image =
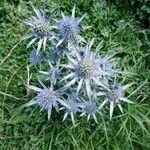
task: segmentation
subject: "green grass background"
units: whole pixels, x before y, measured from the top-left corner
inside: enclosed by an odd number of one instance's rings
[[[74,4],[76,2],[77,10],[76,16],[81,17],[85,12],[87,15],[83,22],[86,25],[90,25],[93,27],[81,34],[87,39],[96,38],[94,48],[97,43],[103,40],[104,44],[100,54],[113,53],[117,52],[118,65],[122,70],[127,71],[126,80],[127,83],[134,82],[134,84],[127,93],[129,94],[133,93],[130,98],[135,104],[123,104],[124,112],[122,116],[117,108],[115,110],[114,117],[112,121],[109,120],[108,111],[103,113],[103,115],[98,117],[98,124],[95,124],[92,120],[87,123],[86,118],[76,118],[76,126],[73,126],[69,118],[64,122],[62,122],[63,115],[60,113],[56,113],[53,110],[52,117],[48,122],[46,111],[40,111],[40,108],[36,106],[26,108],[22,108],[22,105],[29,101],[34,94],[27,95],[26,86],[28,76],[26,67],[29,63],[28,56],[31,49],[26,49],[26,41],[19,42],[28,30],[22,22],[22,20],[29,18],[33,13],[29,1],[19,0],[1,0],[0,3],[0,150],[84,150],[150,150],[150,90],[149,86],[150,76],[150,29],[142,28],[139,22],[135,20],[135,15],[131,8],[125,7],[118,9],[117,4],[100,0],[73,0],[75,1],[67,0],[33,0],[32,2],[39,8],[43,8],[49,13],[56,8],[57,12],[57,18],[60,18],[60,11],[64,11],[65,15],[69,15]],[[37,71],[36,67],[31,67],[32,78],[31,83],[37,83]]]

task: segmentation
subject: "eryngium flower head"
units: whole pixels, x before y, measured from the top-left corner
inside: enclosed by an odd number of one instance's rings
[[[47,110],[52,108],[52,105],[54,107],[58,107],[57,101],[58,102],[59,101],[59,97],[57,93],[56,92],[51,90],[52,89],[44,88],[46,89],[42,89],[38,95],[36,97],[37,104],[41,106],[43,109],[47,109]]]
[[[71,78],[72,80],[65,86],[67,87],[71,86],[73,84],[77,81],[78,82],[77,93],[80,91],[82,85],[85,84],[86,90],[89,98],[91,98],[91,85],[99,85],[105,88],[107,87],[101,83],[103,82],[100,82],[99,77],[100,79],[102,75],[102,71],[100,67],[100,61],[94,52],[90,51],[90,49],[93,43],[93,40],[87,44],[85,49],[83,51],[83,55],[82,55],[77,51],[75,52],[76,56],[76,58],[74,58],[71,56],[67,55],[69,60],[69,64],[67,65],[62,65],[65,67],[69,68],[70,74],[69,74],[62,79],[65,80]]]
[[[99,110],[99,106],[98,102],[95,101],[97,100],[89,100],[91,101],[87,100],[83,100],[82,103],[82,114],[79,116],[87,115],[87,121],[89,121],[90,117],[93,117],[96,123],[97,123],[97,119],[96,114],[99,113],[100,113]]]
[[[63,100],[65,101],[63,102],[67,104],[60,109],[65,111],[65,112],[63,120],[64,121],[69,114],[71,117],[72,123],[75,124],[74,116],[77,112],[81,112],[81,107],[80,109],[81,105],[81,101],[73,94],[74,95],[69,95],[67,100]]]
[[[58,21],[58,25],[57,27],[60,33],[60,40],[57,45],[57,46],[61,44],[64,40],[68,40],[66,41],[76,44],[82,42],[80,41],[84,41],[84,40],[79,34],[82,27],[81,24],[82,19],[86,16],[84,14],[81,18],[77,19],[75,17],[75,7],[74,5],[72,12],[72,16],[69,16],[71,17],[65,16],[62,12],[62,18],[63,16],[62,20]]]
[[[60,104],[58,103],[63,104],[63,100],[62,100],[59,92],[57,91],[59,90],[54,91],[52,87],[48,88],[40,81],[40,83],[43,87],[43,89],[37,87],[32,85],[28,85],[28,88],[33,90],[37,92],[38,92],[37,96],[32,100],[27,103],[26,105],[25,103],[25,106],[29,106],[34,104],[38,104],[42,109],[44,109],[48,110],[48,119],[50,119],[51,113],[53,106],[56,109],[58,109],[58,104]]]
[[[48,19],[46,16],[45,12],[41,10],[39,10],[31,4],[33,9],[35,12],[37,16],[35,17],[33,16],[30,20],[24,21],[27,25],[29,25],[32,32],[31,34],[27,35],[26,39],[30,38],[34,37],[33,38],[29,43],[27,46],[27,48],[29,47],[39,39],[37,50],[37,54],[39,52],[42,47],[43,44],[43,48],[45,51],[47,39],[52,40],[54,37],[52,32],[51,29],[49,19],[50,21],[50,16]]]
[[[36,50],[32,50],[30,53],[29,58],[30,62],[32,65],[36,65],[40,63],[44,60],[44,57],[40,51],[37,55]]]
[[[133,103],[133,102],[126,98],[125,95],[125,90],[132,85],[132,83],[130,84],[124,85],[124,86],[117,84],[115,84],[109,85],[109,90],[105,89],[103,90],[105,91],[97,93],[97,95],[105,95],[105,99],[106,98],[102,103],[100,107],[101,109],[108,101],[110,105],[110,109],[109,111],[110,115],[110,119],[112,119],[114,109],[115,105],[117,105],[122,113],[123,113],[123,110],[121,104],[123,102]]]

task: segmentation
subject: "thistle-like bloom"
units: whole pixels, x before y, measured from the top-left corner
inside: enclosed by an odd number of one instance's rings
[[[91,101],[87,100],[83,100],[82,103],[82,114],[80,116],[88,115],[87,116],[87,121],[89,121],[90,117],[93,117],[96,123],[98,123],[97,120],[96,114],[99,113],[100,115],[99,109],[99,105],[97,101],[95,100],[89,100]]]
[[[40,51],[37,55],[36,50],[32,50],[29,56],[30,63],[33,65],[37,65],[38,64],[44,60],[44,57]]]
[[[32,85],[28,85],[28,88],[33,90],[37,92],[38,92],[37,96],[32,100],[25,104],[26,107],[35,104],[39,105],[42,109],[44,109],[48,110],[48,119],[50,119],[51,113],[53,107],[58,110],[58,104],[63,104],[64,106],[63,100],[61,98],[61,94],[59,93],[59,89],[57,90],[53,90],[53,86],[49,87],[47,87],[40,81],[39,81],[43,88],[42,89]]]
[[[72,43],[76,44],[81,42],[84,41],[85,41],[79,34],[82,28],[81,23],[81,22],[85,16],[86,14],[84,15],[80,18],[79,19],[75,18],[75,5],[72,10],[72,14],[69,18],[69,16],[65,16],[63,12],[62,15],[63,18],[61,19],[63,20],[57,21],[58,22],[58,26],[56,28],[59,30],[60,34],[60,39],[57,45],[58,46],[65,40]]]
[[[39,40],[37,50],[37,55],[40,50],[41,50],[41,49],[43,45],[43,50],[45,50],[46,46],[47,39],[51,40],[56,37],[52,33],[51,29],[50,24],[49,20],[50,22],[50,18],[51,17],[47,18],[45,12],[41,10],[39,10],[31,4],[32,7],[37,16],[35,17],[33,16],[30,20],[24,21],[27,25],[29,25],[32,32],[31,34],[27,35],[26,39],[31,38],[33,38],[29,43],[27,46],[27,48],[29,47],[38,40]]]
[[[70,74],[69,74],[62,79],[65,80],[71,78],[72,80],[64,87],[68,87],[70,86],[76,82],[78,82],[77,93],[79,92],[83,84],[85,84],[87,95],[88,93],[89,100],[91,97],[91,86],[94,85],[99,85],[105,88],[107,88],[106,86],[102,84],[99,79],[100,79],[102,75],[102,71],[100,67],[100,61],[94,52],[90,51],[91,47],[93,43],[93,40],[87,44],[85,49],[83,51],[83,55],[80,55],[80,53],[76,51],[76,58],[74,58],[68,55],[69,63],[68,65],[62,65],[65,67],[69,68]]]
[[[106,98],[102,103],[100,106],[100,110],[108,101],[110,105],[109,114],[110,112],[110,119],[112,119],[114,109],[115,105],[117,105],[122,113],[123,113],[123,110],[121,104],[123,102],[133,103],[133,102],[126,98],[125,95],[125,90],[131,86],[132,84],[133,83],[125,85],[124,86],[117,84],[115,84],[109,85],[109,89],[111,89],[109,91],[106,89],[102,92],[97,93],[97,95],[105,95],[105,99]]]
[[[60,109],[60,110],[64,110],[65,112],[63,119],[63,122],[69,114],[71,117],[72,123],[75,124],[74,116],[77,112],[81,112],[81,101],[74,95],[69,95],[67,100],[63,100],[65,101],[63,102],[67,104],[61,108]]]

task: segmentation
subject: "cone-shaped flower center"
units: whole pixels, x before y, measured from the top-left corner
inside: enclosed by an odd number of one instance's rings
[[[87,77],[90,76],[93,70],[93,66],[90,62],[86,61],[81,61],[79,64],[79,75],[83,77]]]
[[[40,22],[36,24],[34,30],[39,37],[43,37],[48,35],[49,27],[48,23],[42,22]]]
[[[57,93],[56,92],[49,89],[45,89],[41,90],[41,92],[37,95],[36,99],[38,104],[42,107],[46,109],[49,109],[47,108],[52,107],[52,105],[56,106],[57,104],[58,99],[59,101],[59,97]]]

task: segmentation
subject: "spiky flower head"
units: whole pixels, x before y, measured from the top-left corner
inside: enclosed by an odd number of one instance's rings
[[[91,98],[91,85],[98,85],[102,86],[106,88],[106,86],[102,84],[99,79],[100,79],[102,75],[102,71],[100,67],[100,61],[99,59],[94,52],[90,51],[92,45],[94,41],[92,40],[87,44],[85,49],[82,50],[83,54],[82,56],[79,52],[79,50],[74,53],[76,53],[76,57],[74,59],[72,56],[68,55],[69,63],[68,65],[62,65],[65,67],[69,68],[70,74],[69,74],[62,79],[65,80],[71,78],[72,80],[65,86],[68,87],[75,83],[76,82],[78,82],[77,93],[79,92],[83,84],[84,85],[85,83],[86,90],[89,98]]]
[[[52,85],[51,87],[47,87],[40,81],[39,81],[43,88],[42,89],[32,85],[30,85],[26,86],[30,89],[34,90],[34,91],[38,92],[37,96],[32,100],[25,104],[25,106],[30,106],[34,104],[35,104],[39,105],[42,109],[46,109],[48,112],[48,119],[50,119],[52,108],[54,108],[58,110],[58,104],[63,104],[63,99],[62,101],[61,96],[58,90],[53,90]]]
[[[30,19],[26,21],[24,21],[26,24],[30,26],[30,29],[32,33],[31,33],[25,37],[27,38],[25,39],[32,38],[33,38],[29,43],[27,46],[27,48],[29,47],[38,40],[40,41],[38,41],[37,54],[41,49],[43,45],[43,48],[45,51],[47,39],[51,40],[55,37],[51,30],[50,23],[50,18],[51,17],[47,18],[45,12],[42,10],[38,10],[31,2],[31,5],[33,9],[37,16],[35,18],[34,16]]]
[[[86,16],[84,15],[80,18],[79,19],[75,18],[75,5],[72,10],[72,15],[70,16],[65,16],[63,12],[62,14],[62,18],[63,16],[62,20],[58,21],[58,25],[57,27],[60,33],[60,39],[57,45],[57,46],[59,45],[65,40],[72,43],[76,44],[82,41],[84,41],[84,40],[79,34],[82,28],[81,23],[82,19]]]
[[[103,90],[105,91],[97,93],[97,95],[105,95],[105,99],[102,103],[100,107],[101,109],[108,101],[110,105],[109,114],[110,112],[110,119],[112,119],[114,109],[115,105],[117,105],[122,113],[123,113],[123,110],[121,105],[123,101],[124,102],[133,103],[133,102],[126,98],[125,95],[125,90],[130,87],[133,83],[131,83],[126,85],[116,84],[109,84],[108,87],[109,85],[109,90],[105,89]]]
[[[99,104],[95,99],[93,100],[82,100],[82,114],[80,116],[88,115],[87,116],[87,121],[89,121],[90,117],[93,117],[96,123],[97,123],[97,119],[96,114],[98,114],[99,113],[100,115],[99,108]]]
[[[64,100],[64,103],[66,103],[66,105],[59,109],[66,111],[65,112],[63,119],[63,122],[69,114],[71,117],[72,123],[75,124],[74,116],[77,112],[81,112],[81,102],[78,97],[75,96],[75,94],[69,94],[67,100]]]
[[[42,89],[39,94],[38,94],[36,98],[37,102],[37,104],[41,106],[42,108],[47,109],[51,109],[52,106],[57,107],[57,102],[59,98],[58,94],[54,91],[50,90],[52,89],[44,88],[46,89]]]
[[[31,64],[33,65],[37,65],[38,64],[44,60],[44,57],[40,51],[37,55],[35,48],[34,50],[31,51],[29,55],[29,59]]]

